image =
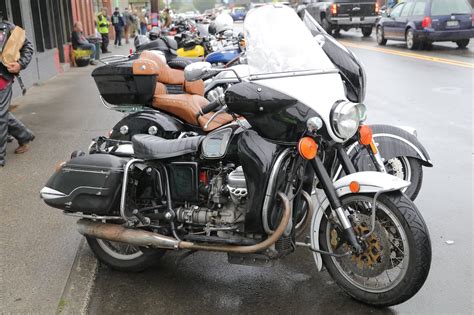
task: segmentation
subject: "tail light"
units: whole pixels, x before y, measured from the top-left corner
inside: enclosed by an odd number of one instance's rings
[[[474,14],[472,14],[471,19],[472,26],[474,29]]]
[[[378,14],[380,10],[379,5],[376,1],[375,6],[375,13]]]
[[[429,16],[425,16],[422,22],[422,27],[425,28],[430,28],[432,25],[432,21],[430,17]]]
[[[337,4],[332,4],[331,7],[331,14],[333,15],[337,15]]]

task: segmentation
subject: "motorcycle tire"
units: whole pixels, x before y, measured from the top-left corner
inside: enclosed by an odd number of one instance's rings
[[[403,192],[405,194],[413,201],[416,199],[421,189],[422,184],[423,180],[423,170],[422,166],[421,161],[415,158],[401,156],[403,157],[396,157],[385,162],[385,167],[388,168],[388,173],[397,176],[397,174],[390,171],[390,164],[394,162],[402,166],[403,174],[404,175],[399,177],[412,183],[408,186]]]
[[[364,253],[358,256],[354,255],[338,258],[322,254],[323,261],[329,273],[338,285],[351,297],[366,304],[379,307],[386,307],[399,304],[413,297],[423,285],[429,273],[431,262],[431,244],[428,230],[422,217],[413,202],[400,192],[393,192],[380,195],[377,201],[377,219],[382,218],[382,221],[376,220],[377,229],[375,229]],[[339,242],[337,230],[331,227],[331,222],[324,215],[319,234],[320,246],[322,250],[333,252],[342,247]],[[385,252],[385,256],[380,255],[380,264],[377,260],[370,268],[360,269],[370,262],[374,262],[369,255],[373,253],[372,245],[375,239],[384,239],[381,243],[390,244],[388,248],[389,252]],[[340,198],[343,205],[348,207],[357,203],[361,205],[373,202],[373,195],[353,194]],[[385,276],[385,272],[388,277],[389,282],[386,287],[381,287],[377,277]],[[398,277],[390,278],[389,273],[397,269],[401,269]],[[353,223],[356,231],[368,219],[357,224]],[[350,270],[345,272],[344,268],[354,269],[360,273],[356,274]],[[404,253],[402,260],[397,261],[399,253]],[[386,247],[379,247],[379,253],[383,253]],[[369,273],[374,273],[371,277],[367,277]],[[365,228],[368,232],[370,226]]]
[[[126,246],[125,244],[110,242],[86,236],[86,239],[90,248],[98,260],[114,270],[129,272],[140,272],[146,270],[157,262],[167,251],[163,249],[151,249],[138,247],[131,245],[128,246],[134,252],[126,254],[120,252],[114,248],[113,244],[121,246]]]

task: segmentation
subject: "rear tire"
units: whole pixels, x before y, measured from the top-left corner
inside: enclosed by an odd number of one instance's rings
[[[405,37],[407,48],[411,50],[415,50],[418,49],[420,43],[418,39],[416,39],[414,31],[411,28],[407,30]]]
[[[456,43],[459,48],[463,48],[467,47],[470,41],[470,39],[465,39],[457,41],[456,42]]]
[[[376,30],[376,37],[378,45],[385,46],[387,42],[387,38],[386,40],[384,36],[384,31],[382,26],[378,26]]]
[[[86,236],[86,239],[92,251],[99,261],[115,270],[129,272],[140,272],[150,267],[158,261],[167,251],[163,249],[154,249],[142,248],[131,245],[130,246],[131,251],[127,253],[121,253],[113,247],[116,246],[126,246],[126,244],[106,241]]]
[[[372,29],[374,28],[370,27],[362,27],[362,31],[363,37],[367,37],[371,36],[372,32]]]

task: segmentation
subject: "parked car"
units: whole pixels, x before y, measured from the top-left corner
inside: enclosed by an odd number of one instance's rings
[[[451,41],[456,43],[460,48],[464,48],[469,44],[470,38],[474,38],[474,18],[472,8],[467,0],[409,0],[399,4],[392,9],[390,13],[380,19],[376,27],[377,41],[379,45],[385,45],[388,40],[392,40],[405,41],[409,49],[417,49],[421,44],[428,45],[436,41]]]
[[[297,13],[302,17],[305,9],[319,23],[320,23],[327,33],[331,34],[334,31],[337,35],[342,29],[346,31],[353,28],[361,28],[364,37],[370,36],[378,18],[379,14],[379,7],[376,0],[363,0],[359,1],[355,0],[334,0],[330,1],[318,0],[303,0],[302,5],[297,6]]]
[[[231,12],[231,15],[234,21],[242,21],[244,20],[246,15],[246,11],[244,7],[234,7]]]

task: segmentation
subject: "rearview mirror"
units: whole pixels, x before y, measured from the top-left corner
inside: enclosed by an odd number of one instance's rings
[[[185,67],[184,72],[185,80],[188,81],[196,81],[201,79],[212,69],[212,65],[210,63],[206,62],[196,62],[190,64]]]

